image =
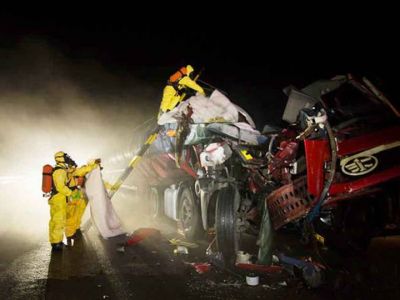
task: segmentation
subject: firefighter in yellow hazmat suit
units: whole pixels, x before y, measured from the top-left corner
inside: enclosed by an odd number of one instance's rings
[[[205,95],[203,88],[199,85],[192,78],[194,69],[190,64],[185,67],[181,67],[178,71],[171,75],[163,91],[163,95],[160,107],[160,111],[159,116],[163,113],[171,110],[177,106],[184,98],[186,89],[191,89],[203,95]]]
[[[56,165],[52,174],[53,182],[53,189],[51,198],[49,200],[50,210],[49,233],[49,239],[52,246],[52,250],[56,251],[58,250],[62,250],[64,245],[62,241],[64,232],[66,226],[67,212],[67,202],[76,200],[80,198],[80,194],[78,188],[69,188],[68,168],[76,167],[76,163],[65,153],[60,151],[55,154]],[[85,171],[89,172],[98,165],[94,164],[91,166],[86,167]]]
[[[77,190],[76,197],[71,197],[70,201],[67,202],[66,221],[65,234],[67,238],[78,237],[80,233],[80,228],[82,217],[85,211],[87,204],[87,200],[82,190],[82,186],[84,182],[84,176],[91,171],[101,162],[100,159],[96,159],[89,162],[87,166],[83,166],[79,168],[73,167],[68,170],[68,187],[72,190]]]

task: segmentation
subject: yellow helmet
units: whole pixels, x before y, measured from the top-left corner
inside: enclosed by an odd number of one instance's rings
[[[56,162],[59,163],[65,163],[65,153],[61,151],[59,151],[55,153],[54,157]]]
[[[72,160],[70,156],[66,153],[62,151],[58,151],[60,152],[56,152],[54,156],[56,163],[62,163],[66,164],[70,167],[76,167],[77,165],[74,160]]]
[[[190,75],[194,70],[192,66],[191,65],[187,65],[186,68],[187,75]]]

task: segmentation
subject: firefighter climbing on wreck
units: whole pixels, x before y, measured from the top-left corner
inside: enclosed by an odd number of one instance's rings
[[[199,85],[196,82],[194,78],[194,69],[190,64],[185,67],[179,68],[179,70],[169,77],[167,84],[163,91],[163,95],[160,107],[160,111],[159,116],[163,113],[167,112],[171,110],[177,106],[180,102],[184,100],[187,93],[190,89],[201,94],[201,95],[205,95],[204,89]]]
[[[163,95],[158,116],[158,119],[163,114],[173,109],[195,91],[202,95],[205,95],[204,89],[195,82],[201,74],[194,75],[194,69],[190,64],[185,67],[183,67],[169,77],[167,84],[163,91]],[[107,188],[109,191],[109,196],[111,199],[119,189],[123,183],[128,177],[139,162],[156,139],[162,126],[157,124],[149,134],[145,142],[136,152],[129,164],[115,182],[114,184],[107,184]],[[90,227],[92,222],[89,221],[83,226],[87,231]],[[178,150],[176,154],[177,160],[176,158],[177,167],[179,167],[179,160],[180,154]],[[183,141],[184,131],[176,135]],[[181,126],[177,130],[178,132],[187,129],[187,126]]]
[[[205,95],[204,89],[196,83],[196,80],[199,76],[199,74],[194,78],[194,69],[190,64],[185,67],[183,67],[169,77],[167,84],[163,91],[163,95],[158,116],[159,119],[162,114],[173,109],[186,98],[187,94],[191,90],[197,92],[202,95]],[[150,133],[146,141],[138,150],[130,162],[128,166],[112,186],[110,189],[110,197],[112,197],[118,190],[127,177],[128,177],[142,157],[147,151],[151,145],[156,139],[159,133],[161,126],[157,125]]]
[[[167,84],[164,89],[158,117],[160,117],[164,113],[172,110],[181,102],[196,92],[202,95],[205,95],[204,89],[196,83],[196,80],[199,76],[194,77],[194,69],[190,64],[185,67],[183,67],[169,77]],[[185,115],[183,116],[178,124],[178,128],[174,127],[172,131],[174,135],[178,137],[176,142],[177,148],[181,148],[181,144],[188,133],[189,117]],[[179,169],[180,154],[178,149],[176,149],[176,165]]]

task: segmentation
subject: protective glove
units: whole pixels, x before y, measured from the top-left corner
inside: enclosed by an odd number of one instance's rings
[[[101,159],[99,158],[95,159],[93,159],[89,161],[88,160],[88,165],[95,165],[95,164],[99,165],[101,163]]]
[[[99,166],[101,171],[104,168],[101,165],[101,159],[99,158],[95,159],[93,159],[88,162],[88,166],[90,166],[94,168],[98,166]]]

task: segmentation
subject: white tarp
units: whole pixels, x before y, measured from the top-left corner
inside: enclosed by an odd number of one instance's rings
[[[249,144],[255,145],[259,145],[261,141],[259,136],[261,135],[259,131],[252,128],[249,124],[241,122],[232,124],[216,123],[207,125],[207,130],[225,135]]]
[[[125,233],[122,228],[120,220],[116,213],[114,209],[110,198],[104,186],[101,173],[100,168],[96,168],[86,176],[85,190],[89,201],[91,216],[91,220],[103,238],[107,238],[117,236]]]
[[[159,126],[168,123],[176,123],[177,121],[175,117],[179,117],[182,112],[186,112],[189,103],[193,110],[192,120],[196,123],[209,123],[222,122],[235,123],[239,121],[239,111],[241,112],[252,127],[255,127],[253,120],[250,117],[244,110],[231,102],[227,97],[217,90],[215,90],[209,98],[201,95],[196,95],[181,103],[171,111],[163,114],[158,121]]]

